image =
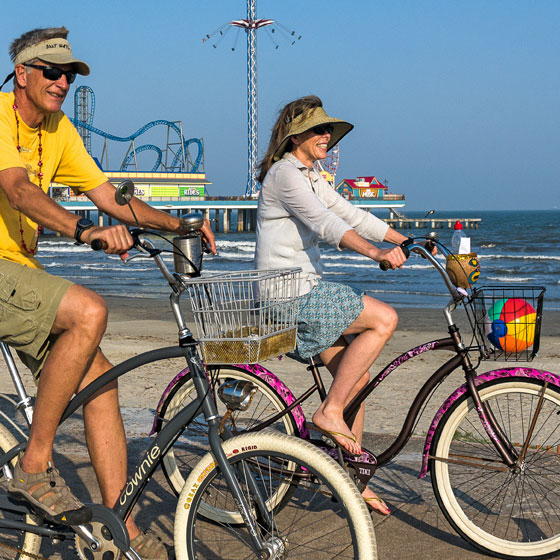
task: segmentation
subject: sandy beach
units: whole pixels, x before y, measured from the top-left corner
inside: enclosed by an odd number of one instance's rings
[[[415,429],[415,435],[391,465],[379,470],[369,484],[387,500],[394,513],[388,517],[374,516],[379,554],[383,560],[400,560],[429,557],[442,560],[451,556],[463,560],[474,560],[485,558],[459,538],[450,527],[436,504],[429,479],[417,480],[420,468],[423,437],[436,410],[443,401],[463,380],[460,372],[456,372],[438,388]],[[110,311],[109,325],[101,348],[114,364],[146,350],[175,344],[177,331],[168,300],[121,298],[107,298]],[[365,446],[375,452],[382,451],[400,430],[409,406],[419,388],[433,371],[452,354],[445,352],[428,352],[406,363],[384,381],[368,399],[364,441]],[[185,366],[181,359],[143,367],[120,379],[121,406],[129,440],[129,451],[131,462],[139,460],[146,446],[155,408],[162,392],[173,376]],[[95,502],[100,500],[84,442],[81,414],[77,413],[59,431],[55,448],[55,461],[78,494]],[[403,352],[424,342],[444,337],[446,333],[441,310],[432,309],[398,309],[400,320],[398,329],[379,359],[374,372]],[[137,507],[137,519],[141,526],[153,530],[171,547],[173,539],[174,498],[159,469]],[[560,372],[560,313],[545,312],[540,356],[531,363],[533,367]],[[308,374],[303,365],[290,358],[268,360],[265,365],[281,377],[294,393],[301,394],[309,383]],[[43,557],[58,560],[73,556],[72,544],[69,540],[60,548],[45,543],[41,551]],[[14,391],[2,361],[0,365],[0,391],[12,395]],[[479,367],[481,372],[516,363],[486,362]],[[303,405],[305,413],[310,416],[318,405],[317,399],[313,397]],[[26,386],[33,391],[33,382],[22,366]],[[464,311],[457,311],[457,322],[464,325]]]

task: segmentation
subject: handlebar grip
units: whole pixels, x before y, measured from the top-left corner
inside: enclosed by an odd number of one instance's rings
[[[384,260],[379,263],[379,267],[382,271],[386,271],[391,269],[392,268],[390,262],[386,260]]]
[[[97,251],[104,249],[104,244],[102,240],[100,239],[94,239],[91,244],[91,246],[92,250]]]

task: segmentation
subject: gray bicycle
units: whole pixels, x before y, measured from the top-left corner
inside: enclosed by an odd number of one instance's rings
[[[375,560],[377,556],[375,536],[370,515],[356,487],[340,465],[308,442],[269,430],[235,436],[225,427],[217,410],[199,352],[200,345],[206,345],[206,352],[231,353],[250,348],[260,360],[269,352],[292,345],[295,332],[295,319],[291,285],[298,274],[296,270],[240,273],[198,278],[199,268],[181,249],[181,240],[170,249],[177,264],[184,260],[193,273],[171,272],[164,260],[165,250],[158,248],[150,238],[151,233],[134,228],[131,232],[138,254],[130,258],[152,258],[171,287],[170,301],[178,327],[178,344],[140,354],[114,367],[75,396],[62,417],[62,423],[103,386],[139,367],[162,360],[183,359],[192,375],[197,397],[170,417],[145,452],[113,509],[91,503],[94,518],[87,525],[72,527],[55,525],[27,504],[9,496],[4,488],[12,476],[15,457],[26,445],[25,433],[11,415],[3,415],[0,422],[0,500],[0,558],[25,559],[40,558],[41,539],[46,538],[54,542],[75,538],[78,557],[89,560],[115,560],[123,556],[132,560],[139,560],[138,554],[133,550],[123,521],[137,502],[157,467],[192,420],[202,414],[208,427],[207,442],[209,449],[192,471],[179,495],[174,522],[174,545],[177,560],[256,558],[266,560],[293,558]],[[219,337],[212,336],[196,340],[187,326],[178,301],[185,292],[190,292],[191,300],[199,302],[198,319],[206,324],[216,320],[223,326]],[[0,342],[0,347],[15,386],[16,396],[12,401],[28,426],[32,419],[32,399],[26,392],[8,346]],[[120,203],[126,204],[132,195],[133,185],[128,181],[118,190]],[[192,237],[196,243],[197,227],[194,219]]]

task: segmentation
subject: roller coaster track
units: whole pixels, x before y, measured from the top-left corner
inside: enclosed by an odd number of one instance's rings
[[[162,150],[158,147],[151,144],[147,144],[136,147],[132,152],[128,154],[121,168],[122,171],[127,170],[129,165],[132,165],[133,161],[135,164],[135,155],[139,153],[147,150],[151,150],[156,152],[157,156],[156,161],[152,169],[152,172],[156,172],[162,162],[163,154]]]
[[[70,118],[71,122],[77,127],[81,127],[107,139],[112,141],[123,142],[132,142],[139,136],[155,126],[163,125],[173,129],[181,139],[182,137],[181,131],[175,123],[165,120],[157,120],[148,123],[129,136],[127,137],[121,137],[107,133],[97,128],[86,122],[82,122],[74,118]],[[191,144],[196,144],[198,148],[197,156],[190,169],[186,169],[187,172],[197,172],[203,157],[203,145],[201,139],[197,138],[192,138],[187,140],[183,139],[183,152],[185,161],[188,149]],[[152,145],[147,144],[136,148],[127,157],[121,169],[126,169],[129,164],[131,164],[135,154],[149,149],[155,150],[158,154],[157,162],[152,171],[156,171],[161,162],[162,154],[162,150]],[[174,157],[171,168],[178,168],[181,159],[181,150]]]

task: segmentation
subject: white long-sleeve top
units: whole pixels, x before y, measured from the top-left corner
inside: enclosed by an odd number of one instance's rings
[[[340,196],[320,174],[308,168],[289,152],[272,166],[265,177],[260,191],[257,216],[255,264],[258,270],[300,267],[302,272],[298,295],[303,295],[311,291],[323,274],[318,242],[322,240],[341,250],[340,241],[348,230],[353,229],[362,237],[375,242],[383,242],[389,226],[377,217],[356,207]]]

